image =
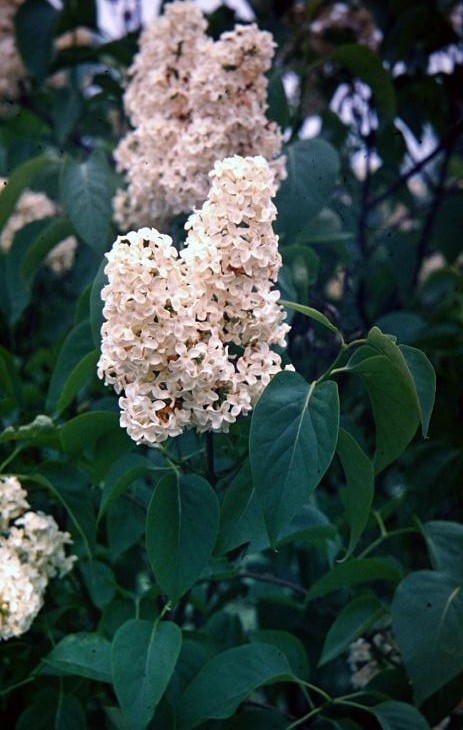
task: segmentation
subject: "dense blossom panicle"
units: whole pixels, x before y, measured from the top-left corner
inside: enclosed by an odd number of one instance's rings
[[[187,235],[185,248],[178,254],[170,237],[146,227],[118,238],[107,257],[106,273],[109,282],[102,292],[105,322],[102,328],[102,349],[97,373],[120,394],[121,423],[135,441],[155,445],[192,427],[200,431],[227,430],[240,414],[248,413],[273,375],[282,370],[281,357],[270,348],[275,344],[283,346],[288,329],[277,291],[272,290],[282,261],[277,249],[278,239],[271,226],[277,212],[271,200],[276,191],[274,175],[264,157],[233,157],[216,163],[211,173],[210,193],[202,208],[191,215],[186,224]]]
[[[45,591],[50,579],[56,576],[62,577],[71,570],[76,557],[65,555],[65,546],[72,542],[69,533],[60,531],[56,522],[52,516],[30,510],[27,494],[15,476],[0,476],[0,639],[8,639],[20,635],[29,629],[35,617],[43,605]]]
[[[389,630],[383,630],[376,633],[372,638],[361,637],[352,643],[349,649],[348,662],[351,672],[351,682],[354,689],[363,689],[374,676],[381,670],[397,666],[401,663],[401,657],[397,646]]]
[[[238,26],[215,42],[206,36],[206,23],[199,8],[191,2],[173,2],[168,5],[164,14],[144,30],[140,39],[140,50],[129,73],[130,79],[124,98],[125,108],[134,129],[121,140],[115,152],[118,169],[126,174],[128,187],[115,195],[114,205],[116,217],[121,226],[158,225],[173,215],[188,211],[205,200],[208,190],[208,173],[215,161],[236,153],[242,156],[260,154],[270,161],[277,180],[285,176],[284,159],[281,155],[282,138],[277,125],[265,118],[267,81],[264,74],[270,67],[275,45],[270,34],[254,26]]]
[[[0,251],[8,252],[11,247],[16,233],[28,224],[41,219],[58,215],[60,211],[59,207],[43,193],[25,190],[18,199],[14,210],[0,233]],[[74,261],[77,244],[76,236],[69,236],[54,247],[47,255],[45,262],[54,273],[61,274],[72,268]],[[6,179],[0,177],[0,189],[8,184]]]
[[[15,43],[14,18],[18,8],[24,0],[0,0],[0,55],[2,66],[2,71],[0,75],[0,114],[7,112],[10,107],[11,103],[16,101],[20,95],[21,91],[21,83],[26,76],[26,72]]]
[[[0,531],[6,530],[10,522],[29,509],[30,506],[27,500],[27,492],[23,489],[21,484],[17,478],[13,476],[0,477]]]

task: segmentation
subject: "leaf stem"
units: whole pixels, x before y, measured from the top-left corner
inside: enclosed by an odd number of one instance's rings
[[[401,528],[387,532],[383,533],[361,553],[359,554],[358,558],[364,558],[376,549],[380,545],[386,540],[393,537],[405,534],[410,534],[414,533],[416,534],[420,531],[416,528],[412,527],[407,527],[405,528]]]

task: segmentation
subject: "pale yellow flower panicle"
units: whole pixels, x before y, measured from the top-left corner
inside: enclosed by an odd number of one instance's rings
[[[284,312],[278,301],[279,293],[273,289],[281,263],[277,237],[271,226],[277,212],[271,200],[275,193],[275,176],[264,158],[235,156],[216,163],[210,175],[212,188],[202,208],[190,216],[186,225],[188,233],[185,248],[178,255],[171,238],[147,227],[118,238],[110,252],[105,271],[109,282],[102,292],[105,322],[102,328],[102,348],[97,373],[120,394],[121,424],[135,441],[156,446],[170,436],[176,436],[186,428],[195,428],[199,431],[226,431],[239,415],[248,413],[273,375],[282,370],[281,357],[270,348],[275,344],[283,346],[288,327],[284,322]]]
[[[144,30],[140,39],[140,50],[129,73],[130,79],[124,98],[126,112],[134,129],[121,140],[115,152],[118,169],[126,175],[128,189],[118,191],[114,201],[115,217],[123,228],[144,225],[160,225],[173,215],[188,211],[205,200],[209,188],[208,174],[215,161],[236,153],[243,156],[260,154],[271,162],[277,180],[285,177],[284,159],[281,155],[282,138],[279,128],[265,117],[267,85],[265,73],[270,67],[275,45],[271,35],[253,25],[236,27],[232,32],[224,33],[217,42],[206,36],[206,22],[199,8],[193,2],[173,2],[167,6],[164,14]]]
[[[53,517],[42,513],[31,511],[27,498],[27,494],[15,476],[0,476],[0,640],[19,636],[27,631],[43,605],[45,591],[50,579],[56,576],[62,577],[71,570],[76,557],[65,555],[65,546],[72,542],[69,533],[60,531]]]

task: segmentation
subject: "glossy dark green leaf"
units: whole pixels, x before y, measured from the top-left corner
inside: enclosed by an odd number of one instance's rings
[[[104,682],[111,682],[111,643],[99,634],[82,632],[68,635],[57,644],[44,660],[48,666],[65,675],[70,674]]]
[[[227,489],[221,507],[219,536],[216,549],[218,553],[222,554],[259,537],[267,537],[266,527],[252,480],[249,462],[247,460]]]
[[[116,594],[117,586],[114,574],[109,565],[97,560],[86,562],[80,562],[79,567],[86,587],[94,605],[101,610],[111,602]]]
[[[385,610],[379,600],[374,595],[365,595],[357,598],[352,601],[340,612],[331,626],[326,636],[319,664],[321,666],[333,660],[349,648],[352,643],[369,629],[383,614]]]
[[[378,580],[396,582],[400,580],[401,575],[397,567],[385,560],[372,558],[353,558],[345,562],[337,565],[328,573],[316,581],[311,587],[308,594],[308,601],[324,596],[334,591],[360,584]]]
[[[284,654],[274,646],[259,642],[232,648],[211,659],[196,675],[179,699],[177,713],[179,730],[187,730],[196,727],[209,718],[220,719],[230,717],[251,692],[264,684],[292,679],[291,669]]]
[[[347,369],[362,376],[370,399],[376,426],[376,450],[374,460],[376,474],[381,471],[402,453],[415,434],[421,418],[420,406],[416,389],[403,354],[393,340],[383,334],[378,328],[374,327],[368,335],[368,346],[359,349],[348,363]]]
[[[152,718],[155,710],[164,693],[175,667],[181,648],[182,634],[177,625],[171,622],[162,622],[155,625],[148,621],[137,619],[132,619],[123,624],[116,633],[113,640],[111,656],[112,676],[113,685],[120,705],[133,730],[144,730]]]
[[[427,436],[430,421],[434,405],[436,390],[436,376],[434,368],[424,353],[418,349],[405,345],[401,345],[400,349],[404,357],[414,382],[418,397],[420,407],[422,431],[423,438]]]
[[[100,520],[112,503],[121,496],[134,480],[147,474],[153,467],[152,463],[145,457],[138,454],[124,454],[113,464],[104,481],[102,496],[99,510],[98,519]]]
[[[46,0],[26,0],[19,8],[15,18],[16,43],[26,67],[31,76],[41,81],[46,78],[53,51],[53,29],[59,12]]]
[[[66,422],[62,427],[60,431],[61,442],[64,450],[71,454],[77,454],[88,446],[90,446],[100,437],[113,431],[119,431],[119,419],[116,413],[105,411],[89,411],[91,412],[81,414]]]
[[[87,721],[84,709],[79,699],[70,694],[65,694],[61,691],[56,693],[51,690],[45,690],[34,697],[34,699],[21,714],[15,726],[15,730],[87,730]]]
[[[112,190],[108,165],[102,153],[95,152],[84,162],[80,163],[71,159],[67,160],[62,170],[60,182],[60,190],[61,202],[78,234],[99,254],[103,254],[107,247],[112,215]]]
[[[298,373],[283,371],[274,377],[258,401],[252,417],[250,437],[250,455],[253,480],[271,541],[275,542],[282,531],[307,501],[314,488],[318,485],[332,460],[337,440],[339,424],[339,402],[337,385],[332,381],[308,384]]]
[[[282,235],[284,243],[294,243],[317,213],[328,203],[334,190],[339,167],[339,158],[333,147],[325,141],[318,139],[296,140],[285,150],[288,176],[281,186],[277,196],[276,202],[279,214],[276,225],[277,231]]]
[[[308,679],[309,673],[309,666],[306,652],[303,643],[293,634],[287,631],[266,629],[255,631],[250,634],[250,638],[251,642],[259,642],[272,645],[281,650],[286,657],[289,664],[294,675],[301,679]]]
[[[96,349],[99,349],[101,345],[101,328],[104,320],[103,313],[103,309],[104,303],[101,297],[101,293],[103,286],[105,286],[107,282],[107,278],[104,272],[105,267],[107,262],[106,258],[103,258],[100,265],[92,286],[90,296],[90,318],[93,338]]]
[[[311,307],[294,302],[284,300],[280,300],[280,304],[285,307],[303,314],[308,317],[315,320],[334,333],[339,335],[340,334],[338,330],[330,321],[327,317],[317,310]]]
[[[455,522],[443,521],[439,520],[425,523],[422,526],[432,564],[434,569],[445,573],[459,581],[463,584],[463,525]]]
[[[172,474],[161,479],[156,488],[149,506],[146,525],[146,542],[148,555],[156,580],[162,591],[168,595],[173,604],[192,586],[209,560],[217,539],[219,518],[219,504],[214,491],[206,480],[196,475],[182,475]]]
[[[350,538],[345,559],[349,558],[356,546],[360,537],[368,522],[374,493],[374,471],[373,464],[360,447],[356,440],[342,427],[339,432],[337,448],[337,453],[340,458],[346,478],[347,485],[343,499],[350,531]]]
[[[55,218],[49,224],[29,246],[21,262],[21,274],[26,280],[31,278],[37,271],[42,264],[48,253],[58,244],[64,240],[73,233],[73,229],[69,221],[63,218]]]
[[[446,573],[427,571],[418,571],[408,575],[397,588],[392,605],[393,632],[403,658],[404,664],[412,682],[417,700],[419,704],[463,671],[463,588],[461,584]]]
[[[88,355],[92,355],[91,361],[94,362],[95,356],[93,351],[90,325],[89,321],[85,320],[72,329],[65,339],[59,353],[51,378],[47,396],[46,407],[48,411],[60,413],[71,401],[77,391],[85,382],[90,375],[88,368]],[[82,361],[87,366],[82,369]]]
[[[429,724],[420,712],[412,705],[402,702],[390,700],[380,703],[373,708],[373,712],[383,730],[431,730]]]

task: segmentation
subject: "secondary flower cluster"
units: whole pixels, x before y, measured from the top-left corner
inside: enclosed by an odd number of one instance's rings
[[[209,195],[202,208],[190,216],[185,227],[188,231],[185,248],[178,254],[171,238],[154,229],[144,228],[118,238],[110,252],[105,270],[109,282],[102,292],[105,322],[102,328],[102,348],[97,374],[120,393],[121,423],[136,442],[155,445],[192,427],[200,431],[226,431],[239,415],[248,413],[273,375],[281,370],[281,357],[270,349],[273,344],[284,345],[288,326],[283,323],[284,311],[277,301],[280,294],[272,289],[282,262],[272,226],[276,211],[271,199],[275,193],[274,175],[264,157],[234,157],[216,163],[210,175],[212,182]]]
[[[348,662],[351,672],[351,680],[352,686],[356,689],[363,689],[374,676],[384,669],[396,667],[401,664],[401,657],[396,644],[389,630],[381,630],[372,637],[362,637],[353,642],[349,649]]]
[[[140,39],[140,50],[129,72],[131,79],[124,97],[125,108],[134,129],[122,139],[114,154],[119,169],[126,174],[128,190],[119,190],[114,199],[115,216],[123,229],[141,225],[158,225],[173,215],[189,211],[205,200],[208,190],[208,173],[216,160],[235,154],[244,156],[259,154],[271,161],[277,180],[285,176],[284,158],[280,156],[282,141],[279,127],[265,118],[267,81],[264,74],[270,67],[275,45],[271,35],[254,25],[237,27],[231,32],[224,33],[216,43],[206,36],[206,22],[199,8],[193,2],[174,2],[167,5],[165,13],[144,30]]]
[[[19,636],[28,630],[43,604],[45,591],[50,579],[56,576],[62,577],[71,570],[75,557],[65,555],[65,545],[72,541],[68,532],[60,532],[53,517],[39,512],[30,511],[26,492],[17,478],[12,476],[2,476],[0,480],[0,640]]]
[[[28,224],[41,219],[58,215],[60,211],[58,206],[43,193],[25,190],[17,202],[14,210],[0,234],[0,250],[6,252],[11,248],[15,234]],[[72,268],[74,262],[77,240],[74,236],[69,236],[59,243],[50,251],[45,260],[46,265],[56,274],[61,274]],[[0,189],[9,183],[5,178],[0,178]]]
[[[20,83],[26,76],[26,72],[15,44],[14,21],[14,17],[23,0],[0,0],[0,56],[2,64],[2,72],[0,75],[0,114],[7,111],[12,102],[16,101],[20,94]]]

